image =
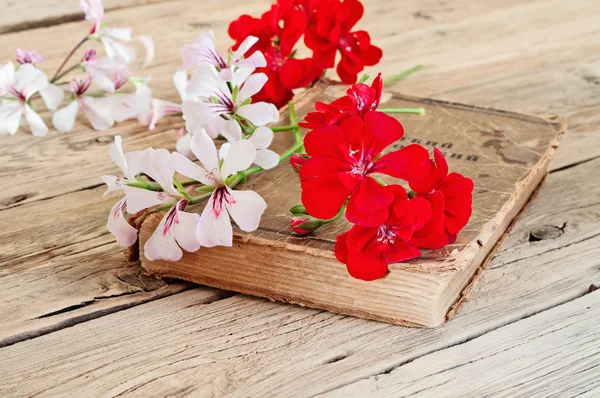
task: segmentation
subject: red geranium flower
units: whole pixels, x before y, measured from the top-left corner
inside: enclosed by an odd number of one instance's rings
[[[259,39],[254,47],[263,53],[267,62],[267,67],[256,69],[257,73],[265,73],[269,79],[261,91],[254,97],[256,101],[266,101],[274,104],[279,108],[287,104],[293,96],[293,89],[308,86],[322,75],[322,69],[316,67],[311,58],[303,59],[293,59],[293,48],[299,39],[305,32],[309,19],[309,15],[314,11],[313,1],[287,0],[281,0],[259,18],[243,15],[229,25],[229,34],[236,42],[232,49],[237,48],[249,34]]]
[[[338,49],[342,55],[337,67],[337,72],[342,82],[348,84],[357,82],[358,73],[363,70],[365,66],[371,66],[377,64],[383,55],[381,49],[371,44],[369,34],[365,31],[359,31],[351,32],[351,30],[362,16],[364,9],[361,3],[357,0],[327,0],[320,3],[311,24],[305,34],[304,39],[306,46],[313,50],[313,58],[317,66],[321,68],[330,68],[334,66],[336,53]]]
[[[387,273],[388,264],[407,260],[420,256],[420,250],[410,243],[413,233],[423,226],[431,217],[430,204],[424,199],[418,196],[409,201],[406,191],[398,184],[384,187],[385,192],[392,195],[393,200],[390,206],[389,216],[380,224],[372,227],[366,227],[355,225],[347,232],[338,237],[335,246],[335,255],[340,262],[345,263],[351,276],[360,279],[370,281],[383,277]]]
[[[309,214],[320,219],[329,219],[335,216],[340,208],[350,196],[346,212],[347,219],[354,223],[367,226],[380,225],[388,216],[388,207],[394,198],[393,194],[386,190],[371,176],[376,173],[383,174],[413,182],[425,177],[429,171],[429,155],[426,149],[418,145],[411,145],[380,157],[381,152],[389,145],[403,137],[403,127],[397,120],[381,112],[370,111],[364,114],[364,118],[353,115],[344,118],[336,125],[320,127],[308,133],[305,137],[306,152],[311,158],[307,160],[300,171],[302,191],[302,201]]]
[[[428,176],[419,181],[410,181],[410,188],[419,196],[424,198],[430,202],[432,210],[432,219],[420,230],[414,235],[411,243],[417,246],[425,248],[438,248],[454,242],[458,233],[467,223],[472,213],[472,191],[474,187],[472,180],[457,173],[448,173],[448,164],[442,153],[434,147],[434,156],[435,162],[430,161]]]
[[[380,72],[370,87],[363,83],[353,84],[346,92],[347,95],[336,100],[329,104],[317,102],[315,106],[317,112],[308,113],[305,117],[305,122],[299,125],[311,130],[321,126],[334,124],[342,118],[349,115],[357,115],[362,117],[366,112],[376,110],[379,105],[382,93],[383,81]]]

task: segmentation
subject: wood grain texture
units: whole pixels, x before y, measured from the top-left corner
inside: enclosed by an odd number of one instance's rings
[[[438,250],[425,251],[419,259],[390,265],[390,271],[384,279],[366,283],[349,276],[344,265],[335,260],[332,247],[337,235],[349,229],[351,224],[344,220],[318,230],[307,239],[295,236],[289,228],[289,208],[300,202],[301,193],[296,173],[288,166],[282,166],[250,179],[248,187],[264,197],[268,206],[258,230],[250,234],[234,228],[235,241],[233,247],[203,248],[194,253],[185,253],[179,262],[149,261],[143,257],[144,245],[156,228],[163,214],[151,216],[144,222],[140,234],[142,266],[152,274],[181,279],[211,286],[342,313],[404,325],[435,327],[446,321],[451,306],[453,315],[459,306],[454,306],[466,286],[474,283],[473,274],[484,266],[488,256],[541,181],[565,127],[560,118],[549,120],[523,115],[388,93],[383,94],[381,106],[390,108],[425,107],[429,118],[401,117],[407,135],[387,149],[392,150],[413,143],[420,143],[427,148],[438,147],[445,153],[451,170],[472,178],[476,187],[473,194],[473,215],[454,243]],[[312,109],[315,102],[329,103],[344,94],[344,87],[323,82],[308,90],[299,99],[296,108],[300,119]],[[279,135],[274,149],[289,147],[289,137]]]
[[[600,254],[600,186],[585,178],[600,166],[600,159],[551,174],[538,196],[517,223],[508,239],[511,250],[501,250],[490,264],[470,300],[453,320],[436,329],[411,329],[292,306],[276,304],[239,295],[204,306],[198,305],[199,293],[194,290],[156,301],[2,349],[0,359],[0,368],[9,369],[0,375],[4,395],[30,395],[53,396],[76,392],[84,395],[93,393],[108,396],[123,394],[137,396],[173,394],[207,396],[311,396],[379,375],[392,373],[418,358],[474,339],[509,324],[515,325],[534,315],[586,295],[591,284],[600,285],[597,259]],[[570,220],[560,236],[537,241],[529,241],[530,232],[554,225],[562,227],[565,220]],[[563,188],[570,180],[587,181],[567,192]],[[596,322],[595,316],[581,320],[590,331]],[[596,344],[589,354],[599,352]],[[43,357],[32,354],[43,350]],[[554,350],[544,345],[540,350]],[[565,266],[564,258],[569,258],[569,265]]]
[[[507,325],[468,342],[421,357],[388,373],[353,383],[322,395],[322,397],[418,397],[496,396],[526,396],[530,397],[577,396],[600,389],[600,329],[591,326],[591,320],[600,318],[600,292],[595,292],[516,323]]]
[[[56,25],[82,20],[84,19],[84,15],[79,6],[79,2],[75,0],[58,1],[44,0],[34,0],[22,1],[2,0],[0,3],[0,9],[2,12],[0,15],[0,34],[5,34],[11,32],[25,31],[31,29]],[[109,13],[114,10],[133,7],[146,4],[170,0],[104,0],[105,13]]]

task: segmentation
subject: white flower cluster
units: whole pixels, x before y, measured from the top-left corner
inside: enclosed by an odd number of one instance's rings
[[[0,134],[14,134],[18,131],[23,114],[34,136],[42,136],[47,134],[48,128],[42,119],[34,109],[33,99],[39,94],[48,109],[54,111],[58,109],[67,94],[67,105],[53,114],[52,120],[55,128],[60,132],[65,133],[72,130],[78,113],[81,109],[95,130],[105,130],[113,126],[115,122],[137,118],[142,123],[149,125],[152,115],[151,105],[152,101],[151,91],[146,84],[149,79],[135,77],[132,73],[132,65],[137,57],[136,50],[130,43],[137,40],[145,47],[146,53],[144,61],[134,68],[136,72],[148,66],[154,56],[154,44],[147,35],[133,38],[131,28],[108,28],[103,22],[104,12],[102,0],[81,0],[81,7],[87,19],[92,21],[92,27],[88,33],[69,54],[51,79],[35,65],[43,60],[38,51],[24,51],[17,48],[17,66],[10,62],[0,67]],[[90,40],[102,42],[107,57],[98,58],[94,49],[87,50],[83,59],[65,70],[66,63],[77,49]],[[80,70],[85,74],[70,81],[60,80],[74,70]],[[94,84],[99,90],[92,90]]]

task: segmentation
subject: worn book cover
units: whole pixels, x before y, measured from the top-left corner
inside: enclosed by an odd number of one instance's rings
[[[139,241],[141,264],[147,271],[158,276],[176,278],[257,296],[401,325],[432,327],[439,325],[455,313],[461,302],[470,292],[485,265],[520,212],[528,202],[542,181],[549,162],[566,127],[561,117],[544,118],[387,92],[383,96],[380,108],[424,107],[426,116],[395,114],[404,126],[406,135],[387,150],[418,142],[429,149],[438,147],[448,159],[449,169],[472,179],[475,186],[473,193],[473,214],[469,223],[458,236],[455,243],[438,250],[424,251],[422,257],[411,261],[390,265],[388,276],[368,283],[349,276],[344,265],[336,261],[333,251],[336,236],[351,227],[344,219],[319,229],[308,237],[296,237],[289,227],[290,208],[300,202],[301,190],[297,173],[287,163],[251,177],[247,186],[261,195],[268,205],[258,230],[250,234],[234,229],[234,248],[202,248],[196,253],[186,253],[180,262],[149,261],[143,257],[143,246],[160,221],[161,214],[150,215],[143,220]],[[295,99],[298,120],[314,110],[315,101],[330,102],[342,95],[347,87],[323,81]],[[293,145],[292,133],[278,133],[272,149],[281,152]],[[284,108],[280,125],[290,124]]]

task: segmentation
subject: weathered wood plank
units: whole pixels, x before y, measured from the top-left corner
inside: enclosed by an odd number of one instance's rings
[[[106,229],[104,220],[111,204],[101,199],[103,188],[89,189],[68,195],[66,203],[64,197],[21,206],[4,212],[0,218],[0,289],[2,296],[0,303],[0,346],[12,343],[115,311],[137,305],[150,300],[178,293],[190,287],[189,283],[168,283],[146,276],[138,265],[127,263],[121,249]],[[214,297],[224,293],[206,289],[207,297]]]
[[[600,317],[600,290],[518,322],[500,328],[468,342],[421,357],[390,372],[353,383],[322,395],[328,397],[409,397],[520,396],[536,397],[573,396],[588,393],[600,388],[600,331],[597,327],[597,321]]]
[[[5,395],[41,393],[48,396],[77,392],[83,395],[90,392],[112,396],[127,392],[139,396],[179,391],[197,395],[262,396],[309,396],[338,388],[350,383],[388,372],[424,355],[470,340],[506,325],[585,295],[591,283],[600,284],[597,259],[600,254],[600,187],[587,177],[600,166],[600,159],[551,174],[539,194],[516,225],[509,239],[512,249],[500,252],[492,261],[470,300],[456,318],[438,329],[409,329],[239,296],[215,302],[208,306],[197,306],[198,295],[195,290],[186,292],[2,349],[0,357],[0,367],[8,370],[0,375]],[[565,220],[568,224],[559,237],[529,241],[530,232],[551,224],[561,226]],[[43,350],[43,358],[35,354]],[[580,180],[578,185],[568,183]]]
[[[39,0],[18,1],[2,0],[0,3],[0,8],[2,12],[0,15],[0,34],[5,34],[11,32],[22,31],[35,28],[51,26],[84,19],[84,15],[79,6],[79,2],[75,0],[65,1]],[[168,0],[104,0],[105,12],[109,13],[113,10],[131,7]]]

